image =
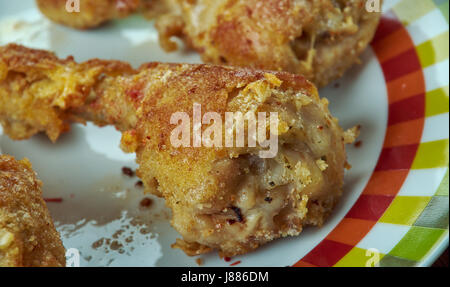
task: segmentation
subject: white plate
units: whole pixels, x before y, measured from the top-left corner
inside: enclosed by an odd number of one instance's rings
[[[0,147],[3,152],[19,158],[28,157],[44,184],[44,197],[49,198],[62,198],[62,202],[49,202],[48,206],[67,249],[76,248],[81,254],[81,266],[196,266],[195,258],[189,257],[179,250],[170,247],[178,235],[169,225],[170,211],[164,205],[163,200],[150,196],[155,202],[149,209],[139,208],[139,202],[144,196],[141,189],[134,186],[138,178],[131,179],[121,174],[122,166],[136,167],[134,156],[126,155],[118,148],[120,135],[113,127],[99,128],[90,124],[86,126],[75,125],[70,133],[64,135],[55,145],[41,134],[27,141],[15,142],[0,134]],[[352,244],[335,236],[330,241],[330,235],[358,200],[372,177],[385,141],[388,124],[389,102],[387,84],[377,51],[370,48],[362,55],[362,64],[351,69],[343,78],[320,91],[321,96],[330,99],[332,113],[340,119],[340,123],[345,129],[361,123],[361,147],[348,147],[349,162],[354,166],[346,175],[343,197],[330,218],[322,228],[307,228],[299,237],[278,240],[244,256],[233,258],[231,262],[226,262],[215,253],[202,256],[205,266],[227,266],[236,261],[241,261],[238,266],[339,265],[365,265],[358,249],[378,248],[382,257],[404,258],[395,253],[395,247],[410,230],[414,224],[394,224],[373,219],[374,226],[361,235],[361,240]],[[14,42],[37,48],[52,50],[61,58],[72,54],[78,62],[93,58],[124,60],[135,66],[151,61],[200,63],[200,57],[193,52],[182,50],[168,55],[158,46],[157,35],[152,23],[139,16],[133,16],[90,31],[77,31],[51,23],[40,14],[32,0],[13,1],[0,0],[0,45]],[[448,106],[447,112],[440,113],[433,122],[426,120],[424,132],[429,134],[432,140],[436,139],[436,126],[448,130]],[[433,179],[431,195],[443,179],[446,169],[446,164],[439,169],[433,170],[424,180]],[[331,250],[322,243],[338,242],[337,256],[319,254],[325,250]],[[436,88],[447,86],[447,106],[448,102],[448,82],[435,78]],[[441,241],[448,238],[448,207],[447,203],[447,227],[440,227],[443,231]],[[396,238],[385,239],[389,228],[395,229]],[[320,256],[337,257],[337,261],[319,261]],[[418,28],[413,25],[405,26],[412,35]],[[428,256],[413,260],[414,264],[422,264]],[[385,1],[387,10],[398,2]],[[436,24],[436,28],[448,32],[448,21],[444,28]],[[442,68],[448,73],[448,49],[446,62]],[[448,134],[443,136],[438,132],[438,139],[448,139]],[[437,248],[435,242],[428,249]],[[385,265],[394,265],[390,259]],[[430,13],[440,13],[437,8]],[[379,247],[379,240],[386,243]],[[425,37],[422,42],[434,36]],[[401,266],[406,261],[399,261]]]

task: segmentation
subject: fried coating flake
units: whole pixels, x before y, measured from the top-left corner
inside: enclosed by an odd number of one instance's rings
[[[189,256],[217,250],[221,256],[232,256],[248,252],[267,242],[281,237],[298,235],[306,225],[322,225],[341,195],[346,161],[345,144],[357,131],[344,132],[328,109],[328,101],[319,98],[316,87],[301,76],[280,72],[268,72],[238,68],[204,65],[148,63],[135,70],[122,62],[94,60],[78,64],[71,59],[60,60],[51,53],[11,45],[0,48],[0,74],[4,75],[0,85],[0,122],[4,125],[6,134],[14,138],[25,138],[42,130],[56,139],[59,133],[66,131],[66,126],[61,124],[54,126],[53,122],[62,123],[92,121],[99,125],[115,125],[123,134],[121,146],[126,152],[136,152],[139,166],[137,173],[144,183],[148,191],[165,198],[167,206],[173,210],[172,225],[183,237],[173,246],[183,249]],[[277,154],[272,158],[260,158],[259,153],[263,148],[259,145],[255,147],[175,147],[170,140],[174,126],[169,120],[174,113],[185,112],[193,119],[193,104],[201,104],[202,113],[215,112],[223,117],[226,112],[277,112],[279,120]],[[39,114],[34,112],[37,107],[41,109]],[[41,119],[51,119],[43,124]]]
[[[29,161],[25,159],[17,162],[12,156],[0,155],[0,267],[61,267],[65,266],[65,250],[63,246],[59,235],[54,226],[46,205],[43,199],[41,190],[42,182],[37,179]]]

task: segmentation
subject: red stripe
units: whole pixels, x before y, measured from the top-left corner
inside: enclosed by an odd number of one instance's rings
[[[295,265],[294,263],[293,267],[318,267],[318,266],[311,264],[302,260],[298,261]]]
[[[320,243],[301,260],[319,267],[333,266],[354,247],[345,244],[325,239]]]
[[[419,95],[411,97],[406,99],[389,105],[389,114],[388,125],[393,125],[399,123],[417,119],[425,117],[425,93]]]
[[[382,63],[383,72],[385,76],[386,82],[392,81],[402,76],[416,71],[421,69],[421,65],[417,55],[414,47],[409,50],[405,52],[394,58]]]
[[[385,148],[383,149],[379,158],[378,163],[374,171],[391,170],[409,170],[415,157],[419,144],[412,144],[414,145],[398,146],[399,147]]]
[[[388,11],[390,12],[385,13],[381,19],[373,40],[373,42],[376,42],[380,40],[394,32],[404,27],[402,25],[398,20],[395,14],[391,11]]]
[[[346,216],[346,217],[360,219],[376,221],[380,218],[392,201],[395,196],[373,195],[361,195]]]

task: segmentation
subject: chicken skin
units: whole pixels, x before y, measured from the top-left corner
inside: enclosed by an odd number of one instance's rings
[[[65,251],[58,233],[54,227],[53,223],[46,205],[42,197],[42,193],[41,189],[42,183],[37,179],[29,161],[25,159],[17,162],[12,156],[0,155],[0,267],[61,267],[65,266]]]
[[[77,28],[93,27],[108,19],[116,18],[117,3],[124,3],[120,6],[127,7],[125,15],[137,9],[151,18],[156,18],[155,26],[159,32],[160,45],[167,51],[177,50],[177,45],[171,37],[178,37],[201,54],[203,61],[207,63],[245,67],[268,70],[285,71],[302,75],[320,87],[342,76],[346,70],[359,61],[359,57],[371,41],[378,25],[381,13],[368,10],[366,6],[367,0],[195,0],[141,0],[139,4],[132,1],[103,1],[83,0],[81,13],[67,13],[61,0],[37,0],[43,13],[53,20]]]
[[[347,166],[345,144],[353,141],[358,132],[356,128],[344,132],[329,112],[327,100],[319,98],[316,88],[301,76],[280,72],[268,72],[236,68],[205,65],[148,63],[135,70],[125,62],[93,60],[78,64],[71,57],[61,60],[49,52],[28,49],[17,45],[0,47],[0,120],[6,134],[15,139],[25,139],[38,132],[45,132],[54,142],[61,132],[67,131],[71,122],[92,121],[100,126],[113,125],[123,132],[121,146],[124,151],[137,153],[138,172],[148,191],[165,198],[167,206],[172,209],[172,225],[183,237],[174,246],[182,249],[189,255],[196,255],[215,250],[222,256],[232,256],[252,251],[261,245],[277,238],[298,235],[306,225],[321,226],[342,194],[344,170]],[[225,118],[228,111],[253,114],[264,112],[277,114],[278,128],[269,132],[277,135],[277,153],[271,157],[261,157],[260,152],[267,149],[261,145],[253,146],[246,142],[244,146],[175,146],[172,137],[177,124],[171,121],[174,114],[183,112],[193,119],[196,105],[201,105],[202,113],[214,112]],[[212,127],[210,123],[199,128],[203,132]],[[245,132],[249,133],[250,125],[245,125]],[[225,136],[226,131],[222,130],[218,137]],[[194,142],[192,134],[187,141]]]

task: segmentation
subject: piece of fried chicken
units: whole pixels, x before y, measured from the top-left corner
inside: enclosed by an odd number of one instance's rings
[[[135,70],[123,62],[94,60],[78,64],[71,58],[60,60],[50,53],[14,45],[0,48],[0,120],[6,133],[14,139],[24,139],[44,130],[53,141],[66,130],[70,121],[93,121],[99,125],[114,125],[123,132],[121,145],[125,152],[136,152],[139,165],[138,173],[149,191],[165,198],[167,206],[173,210],[172,225],[184,237],[175,244],[191,256],[217,249],[222,256],[232,256],[248,252],[276,238],[298,235],[306,225],[321,225],[330,213],[341,194],[346,163],[345,144],[353,141],[357,133],[355,129],[344,132],[329,112],[326,99],[319,99],[316,88],[301,76],[280,72],[267,72],[236,68],[204,65],[148,63]],[[223,117],[226,112],[277,112],[279,120],[278,133],[278,152],[274,158],[259,158],[262,147],[173,147],[170,136],[177,125],[171,124],[171,116],[178,112],[186,112],[192,120],[194,102],[201,105],[202,113],[217,112]]]
[[[365,50],[375,33],[381,13],[367,11],[366,0],[198,0],[155,0],[125,1],[103,0],[99,1],[89,0],[81,0],[81,13],[68,13],[65,9],[65,0],[37,0],[42,12],[52,20],[77,28],[85,28],[94,27],[107,20],[116,18],[118,3],[123,3],[126,13],[119,13],[124,16],[138,9],[151,18],[157,17],[156,26],[159,32],[160,44],[167,51],[173,51],[178,47],[171,37],[179,37],[201,54],[204,62],[208,63],[246,67],[269,70],[280,70],[303,75],[320,87],[342,76],[346,70],[359,61],[360,54]]]
[[[87,29],[96,27],[106,22],[111,20],[125,17],[134,12],[140,7],[141,0],[80,0],[75,1],[61,0],[36,0],[37,5],[44,15],[53,21],[68,26],[79,29]]]
[[[30,162],[26,159],[17,162],[13,157],[5,155],[0,155],[0,267],[61,267],[65,266],[65,250],[63,246],[59,235],[54,226],[46,205],[43,199],[41,190],[42,182],[37,179],[35,173],[32,169]]]
[[[170,7],[172,12],[161,17],[156,21],[156,26],[160,33],[160,42],[167,51],[173,51],[177,46],[170,38],[174,36],[182,38],[188,44],[201,53],[204,62],[218,64],[225,64],[271,70],[281,70],[303,75],[320,87],[342,76],[345,71],[358,61],[358,57],[365,49],[373,37],[377,27],[381,13],[366,11],[366,0],[219,0],[215,1],[205,0],[160,0]]]

